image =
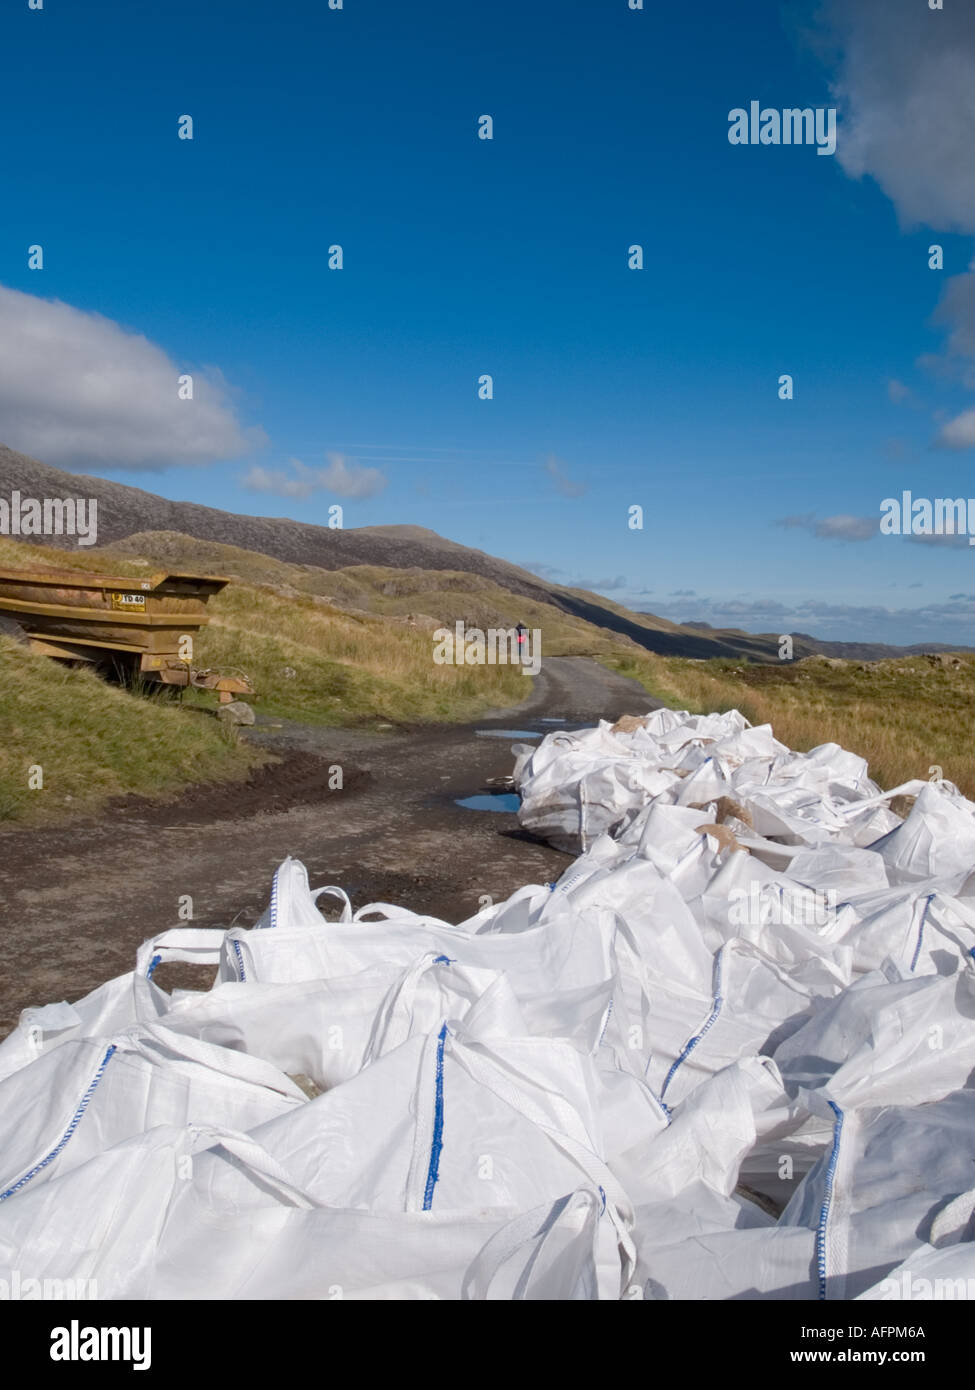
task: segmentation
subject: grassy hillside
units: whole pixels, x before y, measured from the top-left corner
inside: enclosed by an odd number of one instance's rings
[[[192,567],[194,572],[225,575],[279,597],[313,595],[354,616],[426,620],[428,626],[449,625],[460,619],[480,628],[512,626],[520,621],[543,632],[542,648],[546,655],[609,654],[640,650],[630,641],[548,603],[514,593],[487,577],[463,571],[357,565],[335,570],[286,563],[253,551],[213,542],[201,542],[176,533],[142,533],[118,543],[111,551],[99,550],[97,567],[105,568],[110,557],[128,558],[132,553],[172,567]],[[210,608],[220,613],[222,596]]]
[[[432,659],[432,628],[413,627],[381,617],[348,613],[317,597],[300,593],[284,597],[270,590],[235,583],[210,603],[213,617],[197,643],[198,664],[245,671],[257,693],[255,708],[266,713],[313,722],[359,725],[378,720],[393,722],[435,722],[472,718],[489,707],[514,705],[529,695],[532,681],[512,666],[472,666],[436,665]]]
[[[975,720],[975,656],[902,658],[868,664],[816,657],[778,666],[718,661],[699,662],[643,655],[607,661],[612,668],[641,681],[648,691],[668,704],[698,712],[739,708],[752,723],[771,723],[778,739],[802,751],[828,741],[836,742],[868,759],[872,778],[886,789],[912,778],[928,779],[932,766],[940,766],[944,777],[957,784],[966,796],[975,799],[975,754],[969,736]]]
[[[365,567],[333,572],[288,564],[224,546],[199,546],[181,537],[146,555],[127,550],[65,551],[41,557],[34,548],[0,537],[0,567],[17,568],[55,562],[59,567],[142,576],[162,566],[241,576],[207,606],[212,620],[197,640],[194,665],[244,671],[255,689],[254,708],[261,714],[335,725],[438,722],[474,718],[488,708],[517,704],[530,693],[531,681],[512,665],[455,666],[434,664],[432,630],[461,618],[476,626],[544,625],[543,650],[625,652],[626,647],[544,605],[523,601],[478,575],[400,571]],[[5,638],[0,645],[0,820],[34,821],[92,810],[112,795],[129,792],[166,796],[189,784],[243,776],[259,757],[255,749],[233,743],[213,716],[215,696],[189,691],[182,706],[110,686],[92,672],[52,662]],[[28,790],[27,769],[38,764],[44,769],[44,791]]]
[[[270,714],[326,723],[357,724],[379,719],[398,723],[471,719],[488,708],[518,704],[530,691],[529,679],[511,666],[455,667],[432,662],[433,629],[462,621],[473,628],[508,628],[519,622],[541,631],[542,656],[585,654],[625,656],[639,647],[550,605],[511,593],[488,578],[466,572],[357,566],[331,571],[308,565],[289,564],[258,553],[213,542],[199,542],[172,532],[137,535],[77,562],[89,568],[163,566],[229,576],[236,580],[207,605],[212,620],[197,642],[197,664],[245,671],[257,691],[256,708]]]

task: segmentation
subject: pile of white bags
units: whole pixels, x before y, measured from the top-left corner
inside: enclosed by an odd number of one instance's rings
[[[942,1285],[975,1290],[975,933],[975,808],[949,784],[909,783],[917,802],[902,823],[856,757],[833,745],[796,755],[735,713],[704,718],[664,710],[626,725],[552,736],[517,757],[525,824],[585,849],[556,885],[529,886],[457,927],[383,903],[354,912],[341,888],[310,890],[303,865],[289,858],[275,874],[270,907],[253,930],[178,927],[144,944],[134,971],[75,1003],[29,1009],[0,1048],[0,1275],[96,1281],[100,1298],[901,1298]],[[212,989],[164,994],[151,975],[167,959],[214,965]],[[322,893],[341,899],[340,920],[326,921],[317,903]]]

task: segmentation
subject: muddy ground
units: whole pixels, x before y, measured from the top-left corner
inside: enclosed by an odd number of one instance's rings
[[[197,788],[167,806],[126,797],[99,819],[60,827],[0,832],[0,1037],[5,1035],[25,1005],[78,999],[104,981],[130,970],[141,940],[178,924],[179,897],[192,897],[194,925],[252,925],[267,904],[273,870],[289,852],[306,863],[313,886],[335,882],[347,890],[356,908],[370,901],[394,902],[456,923],[476,912],[485,893],[498,902],[526,882],[547,882],[561,875],[569,859],[520,830],[514,813],[459,808],[456,800],[483,792],[488,779],[511,773],[513,739],[484,736],[477,730],[549,731],[648,710],[657,704],[639,685],[584,658],[548,658],[523,705],[484,717],[475,724],[371,733],[263,721],[246,734],[283,760],[258,770],[248,783],[219,788]],[[213,970],[166,964],[154,976],[163,987],[209,987]],[[330,768],[342,767],[342,789],[329,789]]]

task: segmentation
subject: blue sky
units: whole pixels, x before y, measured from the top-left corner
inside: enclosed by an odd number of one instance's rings
[[[975,229],[975,21],[915,0],[680,5],[504,0],[488,7],[354,0],[333,11],[324,2],[68,6],[56,0],[33,12],[23,0],[0,18],[7,63],[0,104],[7,141],[0,183],[0,440],[48,462],[231,510],[323,521],[340,501],[347,526],[409,522],[672,618],[845,639],[975,642],[975,547],[863,535],[889,495],[975,496],[975,298],[969,266]],[[769,108],[839,106],[836,156],[805,146],[732,146],[728,112],[755,99]],[[196,400],[177,401],[175,378],[192,372]],[[928,269],[928,245],[944,246],[944,271]],[[493,375],[494,400],[476,398],[480,374]],[[794,376],[795,400],[778,399],[780,374]],[[477,118],[493,115],[494,140],[477,139]],[[644,270],[627,269],[630,244],[643,245]],[[630,505],[644,506],[644,530],[627,528]],[[40,244],[44,269],[28,270],[27,247]],[[177,139],[178,118],[193,116],[193,140]],[[327,269],[331,244],[343,246],[344,268]]]

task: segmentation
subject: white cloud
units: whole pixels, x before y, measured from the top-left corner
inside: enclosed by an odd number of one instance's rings
[[[242,480],[242,485],[249,490],[296,498],[306,498],[316,492],[327,492],[350,499],[361,499],[373,496],[385,489],[388,480],[381,470],[350,462],[341,454],[329,453],[327,467],[312,468],[296,459],[289,460],[291,472],[280,469],[268,469],[258,466],[252,467]]]
[[[840,46],[841,58],[832,89],[842,115],[837,157],[851,177],[872,176],[892,201],[904,226],[921,224],[946,231],[975,232],[975,28],[975,6],[950,0],[942,11],[931,11],[924,0],[830,0],[825,9],[833,44]]]
[[[919,361],[925,368],[950,381],[958,381],[969,390],[975,388],[975,266],[967,271],[948,280],[934,316],[934,322],[947,328],[949,334],[942,354],[927,354]],[[963,449],[975,447],[975,409],[970,408],[943,424],[935,440],[937,446],[949,449]]]
[[[873,517],[858,517],[847,514],[840,514],[825,518],[816,524],[815,535],[821,539],[833,539],[851,542],[867,540],[878,534],[879,518]]]
[[[168,466],[201,464],[245,454],[266,441],[262,430],[244,430],[228,402],[228,391],[218,370],[193,370],[173,362],[160,347],[103,316],[0,286],[0,441],[51,464],[69,467],[160,469]],[[179,375],[192,371],[195,399],[182,401],[177,396]]]
[[[937,443],[943,447],[951,449],[962,449],[975,447],[975,407],[967,410],[943,426],[937,438]]]
[[[303,480],[300,476],[290,476],[282,470],[270,469],[254,465],[241,480],[241,485],[249,491],[272,493],[280,496],[304,498],[310,495],[314,489],[312,485]]]
[[[922,0],[828,0],[822,12],[828,59],[837,62],[831,90],[843,117],[836,155],[849,176],[872,176],[893,203],[903,227],[928,226],[935,238],[941,231],[975,234],[975,3],[948,3],[943,10],[933,10]],[[926,354],[919,364],[947,379],[975,389],[975,275],[971,270],[948,280],[934,321],[945,326],[949,336],[943,354]],[[935,442],[941,447],[956,449],[975,447],[975,412],[967,410],[943,426]],[[921,405],[901,382],[892,381],[888,390],[893,403]]]

